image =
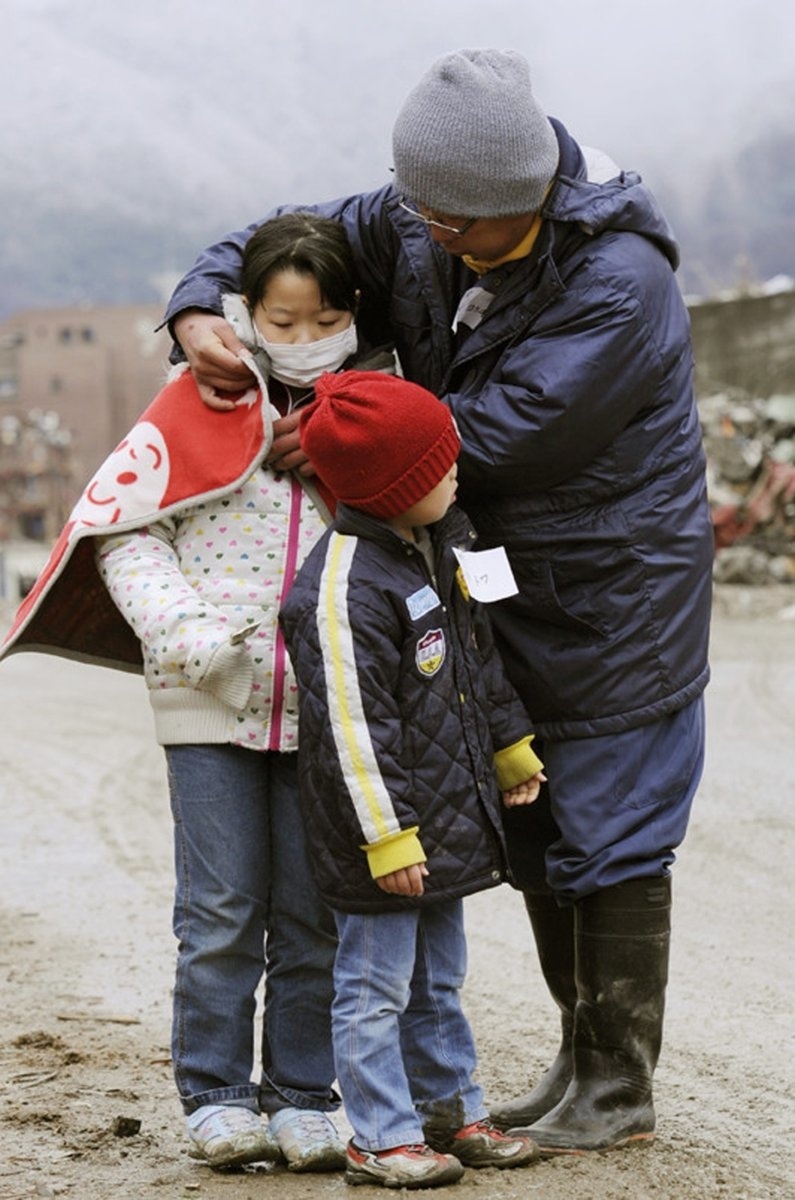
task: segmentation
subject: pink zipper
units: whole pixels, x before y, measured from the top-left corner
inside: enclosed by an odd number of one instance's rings
[[[287,651],[281,629],[277,622],[274,644],[274,665],[271,722],[269,750],[281,750],[281,743]],[[303,491],[301,485],[292,474],[290,478],[291,498],[284,569],[283,585],[279,603],[280,608],[291,588],[296,572]]]

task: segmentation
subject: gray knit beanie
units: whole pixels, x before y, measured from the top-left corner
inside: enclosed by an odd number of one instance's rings
[[[558,165],[558,145],[554,130],[533,96],[528,61],[516,51],[489,49],[463,49],[439,58],[410,93],[398,116],[392,133],[396,190],[437,213],[481,217],[498,217],[538,211]]]

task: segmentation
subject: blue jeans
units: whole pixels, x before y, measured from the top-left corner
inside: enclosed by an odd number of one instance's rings
[[[477,1058],[470,1027],[461,1007],[460,992],[467,970],[462,901],[455,900],[414,909],[376,914],[335,913],[339,938],[335,969],[335,997],[332,1013],[335,1060],[346,1113],[354,1132],[354,1141],[361,1149],[380,1150],[424,1141],[423,1124],[437,1118],[457,1129],[486,1116],[481,1087],[472,1080]]]
[[[332,915],[317,895],[309,864],[299,806],[295,755],[254,751],[230,745],[174,745],[166,748],[175,842],[176,885],[173,928],[179,942],[173,1002],[172,1057],[177,1088],[186,1114],[206,1104],[234,1104],[267,1113],[288,1106],[327,1110],[337,1107],[330,1020],[336,935]],[[255,994],[266,970],[261,1059],[253,1082]]]

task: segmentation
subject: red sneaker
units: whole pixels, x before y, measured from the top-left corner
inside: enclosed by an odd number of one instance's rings
[[[429,1188],[456,1182],[465,1173],[461,1164],[454,1155],[436,1153],[426,1144],[408,1144],[381,1151],[362,1150],[351,1140],[347,1147],[346,1183],[353,1185],[366,1184],[391,1188]]]
[[[474,1168],[488,1167],[507,1168],[525,1166],[539,1158],[539,1149],[530,1137],[504,1134],[486,1118],[462,1128],[455,1134],[450,1148],[463,1165]]]

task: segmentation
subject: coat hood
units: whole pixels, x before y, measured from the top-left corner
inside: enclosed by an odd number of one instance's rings
[[[560,123],[552,119],[560,147],[560,167],[543,210],[544,219],[578,225],[587,235],[594,236],[610,230],[636,233],[652,239],[664,253],[675,270],[679,263],[679,249],[671,227],[652,194],[636,172],[618,170],[614,178],[598,182],[589,177],[589,164],[585,154]]]

